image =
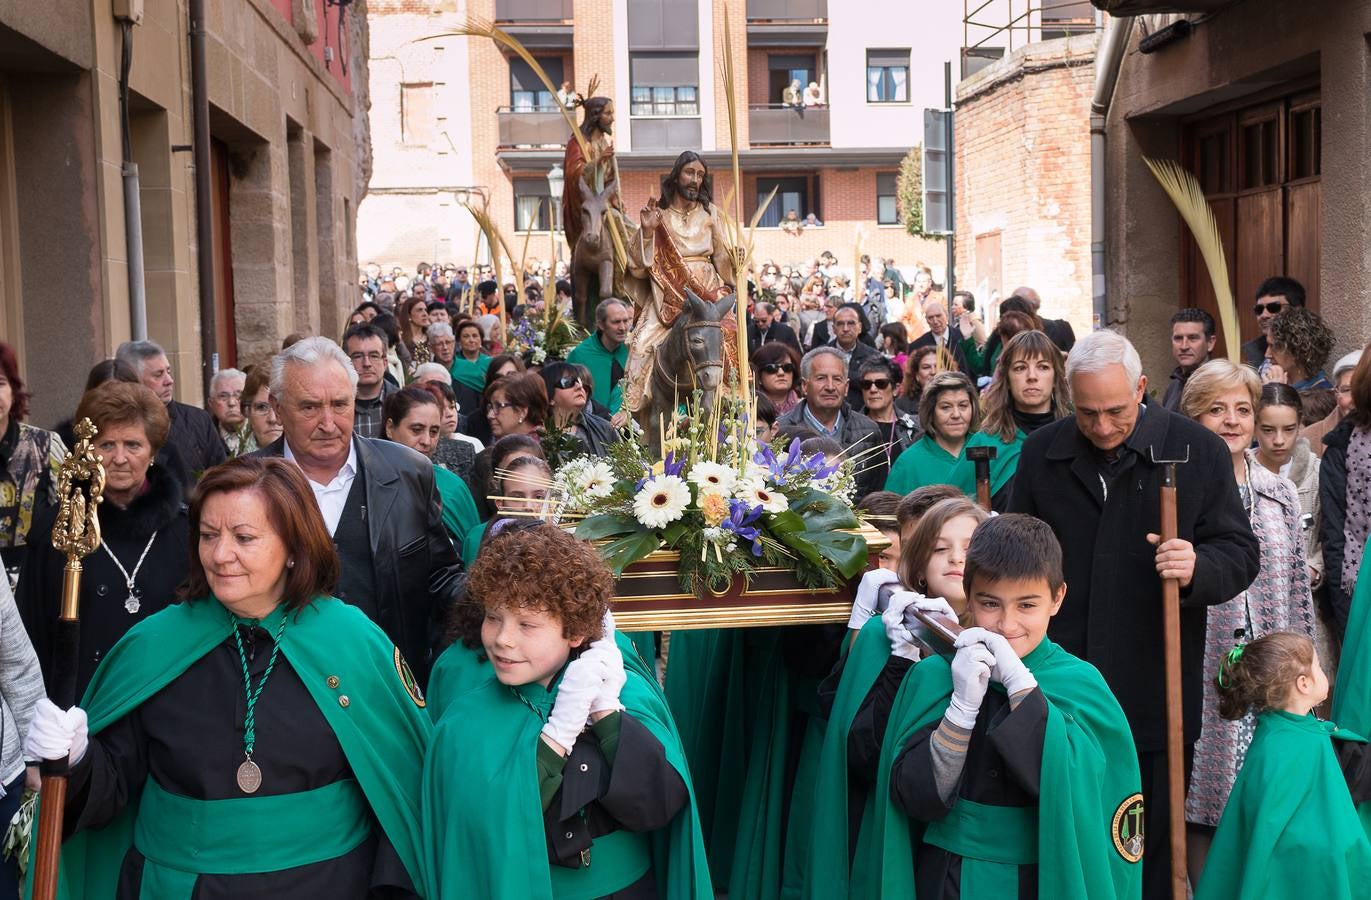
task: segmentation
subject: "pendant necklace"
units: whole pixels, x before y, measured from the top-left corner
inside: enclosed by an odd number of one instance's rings
[[[156,529],[149,539],[136,563],[132,573],[127,570],[105,542],[101,541],[100,546],[114,563],[125,579],[128,593],[124,605],[127,612],[131,615],[137,614],[141,607],[141,594],[135,586],[136,577],[158,534]]]
[[[244,760],[237,769],[236,780],[239,787],[245,794],[253,794],[261,787],[262,775],[260,768],[252,759],[255,746],[255,706],[274,668],[288,617],[284,614],[274,636],[274,644],[265,669],[254,691],[248,668],[247,656],[244,649],[239,628],[240,624],[256,625],[260,623],[252,620],[243,621],[236,616],[231,616],[235,640],[243,672],[247,703],[244,724]]]

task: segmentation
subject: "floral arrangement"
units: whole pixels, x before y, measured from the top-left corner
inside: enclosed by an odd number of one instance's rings
[[[852,462],[826,459],[823,453],[802,454],[799,439],[771,446],[756,442],[744,408],[708,420],[734,424],[709,427],[704,417],[678,416],[663,442],[665,457],[649,451],[635,434],[611,446],[606,457],[577,456],[556,470],[552,487],[564,521],[581,517],[575,533],[585,539],[603,542],[602,553],[617,573],[656,550],[667,547],[680,553],[679,577],[683,590],[698,594],[702,589],[725,590],[735,575],[749,576],[759,566],[793,569],[800,583],[809,588],[831,588],[842,584],[867,567],[868,551],[864,538],[847,530],[861,526],[850,505],[855,488]]]
[[[585,332],[569,317],[564,315],[555,299],[549,299],[541,316],[526,316],[513,323],[509,329],[509,351],[526,355],[533,364],[540,365],[549,360],[565,359],[566,355],[585,338]]]

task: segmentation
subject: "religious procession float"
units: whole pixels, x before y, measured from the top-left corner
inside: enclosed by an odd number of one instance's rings
[[[630,631],[847,621],[852,602],[851,583],[886,543],[879,531],[859,520],[852,507],[855,477],[866,461],[848,454],[803,453],[800,440],[758,441],[745,330],[737,325],[752,250],[752,231],[772,198],[744,226],[741,193],[732,189],[722,203],[715,202],[711,175],[701,154],[684,151],[635,220],[624,210],[612,140],[613,100],[595,95],[595,81],[563,111],[570,134],[563,163],[562,215],[575,287],[574,322],[549,300],[540,321],[517,323],[507,336],[536,363],[563,355],[595,303],[614,296],[633,303],[635,317],[622,384],[621,439],[603,455],[560,458],[549,489],[550,513],[579,536],[597,543],[619,578],[618,626]],[[523,59],[555,94],[556,87],[519,42],[490,23],[472,19],[461,33],[490,39]],[[733,186],[740,185],[732,53],[725,53],[720,64],[733,141]],[[508,247],[483,207],[470,208],[486,239],[500,281],[499,249]]]

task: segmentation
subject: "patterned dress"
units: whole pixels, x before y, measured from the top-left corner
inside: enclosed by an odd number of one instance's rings
[[[1302,512],[1296,488],[1290,480],[1273,473],[1248,458],[1248,484],[1239,488],[1254,532],[1260,543],[1260,571],[1250,587],[1231,601],[1209,608],[1207,623],[1202,731],[1194,752],[1194,768],[1186,803],[1186,821],[1216,827],[1255,731],[1256,721],[1250,714],[1237,722],[1220,718],[1215,683],[1221,658],[1235,644],[1235,633],[1241,632],[1243,643],[1277,631],[1291,631],[1315,638],[1315,617],[1301,525]]]

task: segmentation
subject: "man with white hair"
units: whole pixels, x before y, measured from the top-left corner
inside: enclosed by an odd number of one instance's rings
[[[426,684],[435,626],[441,627],[458,596],[461,579],[459,557],[442,524],[441,507],[430,461],[399,443],[353,435],[357,373],[343,350],[329,338],[314,336],[298,342],[271,359],[270,399],[283,428],[283,436],[258,454],[282,457],[297,463],[306,476],[342,563],[336,596],[360,608],[385,631],[410,664],[421,685]]]
[[[211,379],[208,409],[214,420],[230,458],[249,452],[257,448],[241,404],[241,398],[247,374],[235,368],[220,369]]]
[[[1165,691],[1162,578],[1177,578],[1181,587],[1181,637],[1185,766],[1188,780],[1194,745],[1200,731],[1207,607],[1227,602],[1246,589],[1259,572],[1258,546],[1236,486],[1230,454],[1224,442],[1206,428],[1155,403],[1144,405],[1147,382],[1135,347],[1112,331],[1097,331],[1076,342],[1065,366],[1076,413],[1039,429],[1024,442],[1009,510],[1035,516],[1051,524],[1062,546],[1067,596],[1048,633],[1052,641],[1099,668],[1129,719],[1138,755],[1149,836],[1144,868],[1144,897],[1170,898]],[[1187,460],[1177,468],[1179,539],[1159,541],[1162,467],[1153,460]]]
[[[121,344],[116,350],[116,358],[129,364],[138,374],[141,383],[150,389],[167,407],[170,423],[166,445],[174,447],[190,478],[189,487],[205,470],[226,460],[227,452],[213,418],[204,410],[175,400],[173,390],[175,382],[169,361],[162,347],[151,341],[129,341]]]

